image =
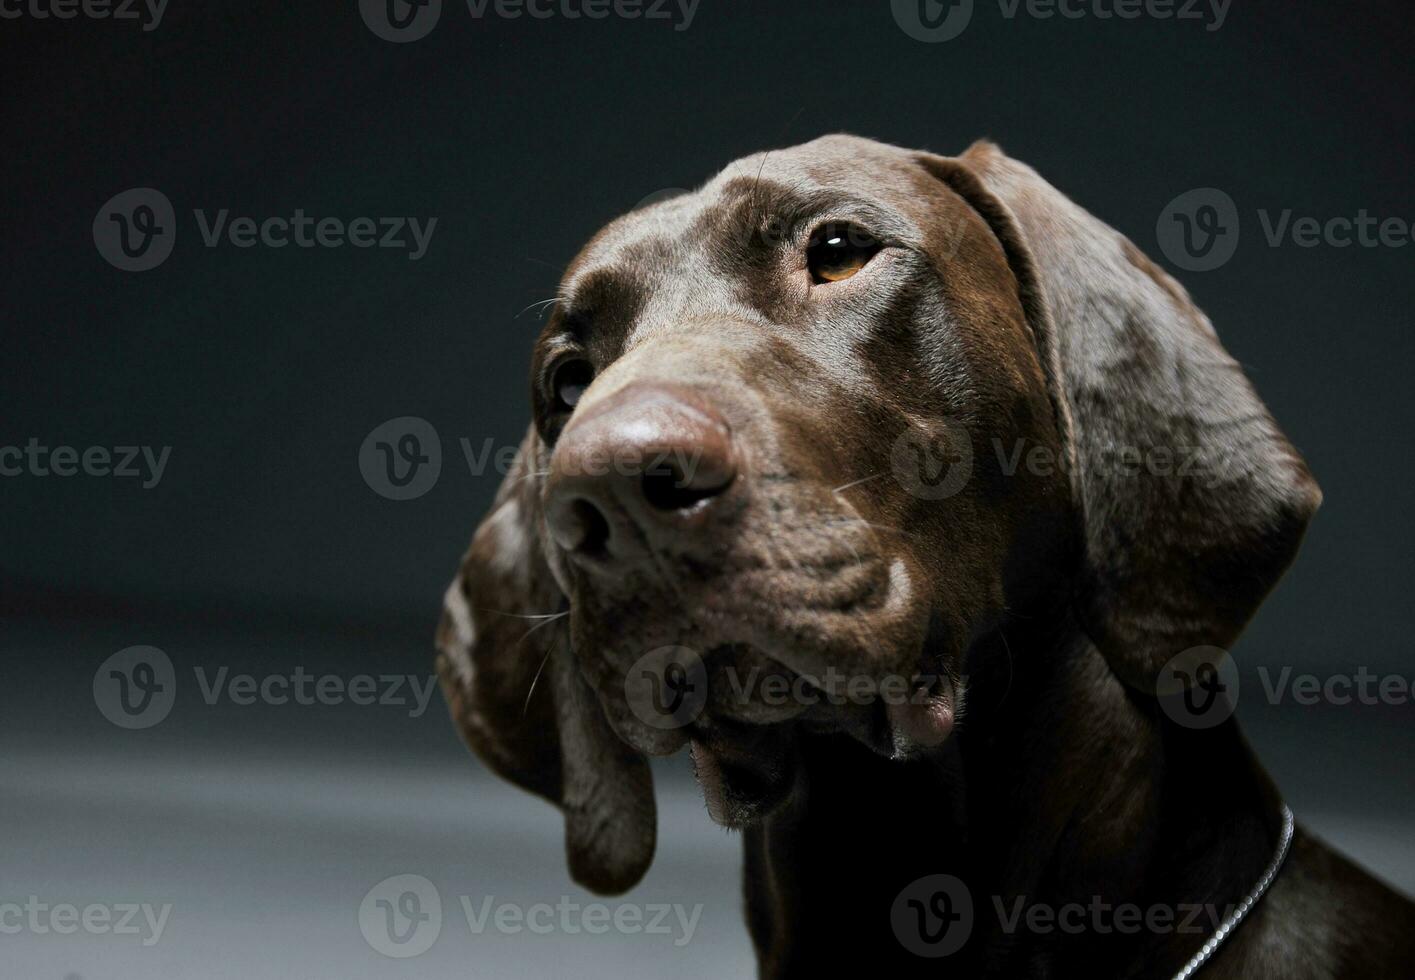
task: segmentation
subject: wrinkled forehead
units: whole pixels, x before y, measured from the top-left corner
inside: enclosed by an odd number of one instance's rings
[[[826,222],[854,222],[878,237],[915,245],[925,240],[922,188],[930,183],[910,152],[863,139],[833,135],[794,147],[747,156],[731,163],[699,189],[651,204],[613,221],[588,244],[570,266],[561,289],[562,307],[571,310],[613,310],[617,321],[641,317],[648,302],[668,303],[688,295],[719,305],[752,308],[753,277],[765,272],[767,253],[804,244],[815,229]]]

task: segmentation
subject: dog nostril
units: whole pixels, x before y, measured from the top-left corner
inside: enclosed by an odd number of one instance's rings
[[[661,511],[675,511],[687,509],[722,492],[730,481],[730,475],[723,474],[716,477],[706,473],[685,472],[681,467],[672,463],[663,462],[645,471],[641,478],[642,493],[646,501],[654,508]]]
[[[590,556],[603,556],[607,551],[607,545],[610,533],[609,523],[601,510],[589,500],[581,498],[573,501],[570,506],[576,530],[576,540],[572,550]]]

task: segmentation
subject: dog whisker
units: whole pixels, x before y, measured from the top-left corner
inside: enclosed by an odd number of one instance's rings
[[[539,614],[524,614],[477,607],[476,611],[517,618],[526,619],[534,619],[553,620],[570,614],[567,610],[555,613]]]
[[[508,482],[513,484],[522,480],[546,476],[551,472],[548,469],[543,471],[535,471],[524,474]]]
[[[884,549],[875,531],[885,531],[907,537],[914,537],[910,533],[898,528],[870,522],[859,517],[854,517],[847,515],[840,515],[834,518],[823,521],[823,526],[858,525],[866,528],[877,552],[883,552]],[[847,547],[859,557],[852,544],[847,539],[840,542]],[[864,564],[862,559],[859,564]]]
[[[870,522],[859,518],[844,517],[827,523],[839,524],[840,523],[858,524],[872,529],[885,531],[898,534],[907,537],[916,537],[914,533],[895,527]]]
[[[557,620],[570,615],[568,611],[542,621],[533,626],[524,634],[519,642],[523,642],[530,634],[535,632],[545,626],[549,625]]]
[[[751,208],[755,211],[757,204],[756,193],[767,162],[771,154],[771,149],[763,152],[761,164],[755,177],[749,193],[749,201]],[[805,110],[806,106],[802,105],[791,117],[781,131],[780,141],[784,141],[786,135],[792,126]],[[765,211],[762,216],[765,217]]]
[[[844,491],[876,479],[884,475],[882,471],[856,480],[835,488],[831,492],[838,495]]]
[[[556,304],[560,302],[560,297],[552,297],[552,298],[532,303],[527,306],[517,313],[513,319],[518,318],[531,309],[538,308],[542,310],[546,307]],[[543,314],[537,319],[543,318]]]
[[[548,646],[546,652],[539,665],[530,685],[525,699],[523,703],[523,716],[528,712],[529,704],[539,679],[554,649],[554,640]]]

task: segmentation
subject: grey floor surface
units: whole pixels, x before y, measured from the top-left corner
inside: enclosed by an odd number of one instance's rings
[[[196,662],[251,668],[247,650],[258,647],[260,664],[301,662],[316,671],[371,657],[344,644],[268,639],[221,642],[192,636],[46,630],[8,633],[0,710],[0,977],[47,980],[451,978],[509,980],[752,976],[755,971],[740,911],[738,839],[711,824],[681,759],[658,769],[660,838],[656,863],[641,887],[591,913],[584,907],[599,900],[570,883],[564,867],[560,817],[550,806],[490,776],[470,759],[453,734],[438,696],[420,717],[388,709],[206,704],[186,685],[170,718],[146,731],[128,732],[107,724],[94,707],[90,686],[96,665],[125,642],[161,640],[183,671]],[[1415,844],[1410,814],[1415,728],[1409,706],[1382,713],[1304,713],[1239,702],[1245,729],[1305,824],[1407,892],[1415,892]],[[388,941],[360,909],[390,895],[370,890],[401,874],[425,877],[441,902],[440,932],[418,957],[390,958],[375,947]],[[30,898],[48,905],[169,908],[159,940],[140,914],[137,933],[84,930],[58,935],[51,909],[41,928],[9,928]],[[513,916],[544,905],[533,926]],[[634,927],[651,919],[666,910],[654,931]]]
[[[570,883],[563,866],[560,819],[550,807],[466,767],[457,770],[290,760],[283,766],[196,757],[187,753],[136,756],[111,748],[83,756],[15,755],[4,761],[6,856],[0,901],[24,903],[31,894],[50,904],[149,905],[160,922],[162,905],[172,905],[159,936],[140,913],[136,935],[36,934],[0,935],[0,975],[30,979],[143,980],[150,978],[353,978],[730,977],[751,975],[752,959],[740,915],[737,842],[708,821],[692,786],[679,782],[660,791],[660,854],[647,880],[627,897],[602,901]],[[436,889],[442,907],[441,932],[426,952],[403,960],[383,956],[361,930],[360,907],[367,892],[390,876],[425,876]],[[601,901],[625,918],[623,932],[586,915],[582,907]],[[538,904],[551,907],[526,922],[500,908],[528,910]]]

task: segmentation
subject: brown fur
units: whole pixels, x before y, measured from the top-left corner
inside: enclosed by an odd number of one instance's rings
[[[951,159],[839,136],[734,163],[700,191],[633,213],[605,228],[572,263],[536,354],[531,431],[449,594],[439,642],[443,688],[468,742],[496,771],[562,806],[571,874],[599,892],[631,888],[652,861],[655,816],[646,756],[691,744],[713,818],[744,831],[747,920],[765,977],[807,976],[857,967],[887,976],[1171,977],[1208,933],[1061,934],[1004,929],[992,902],[1224,906],[1242,900],[1272,857],[1280,828],[1279,797],[1231,720],[1202,732],[1169,722],[1153,697],[1161,665],[1190,646],[1230,646],[1292,558],[1321,496],[1311,476],[1186,292],[1130,243],[989,143]],[[744,470],[710,513],[711,534],[649,541],[633,563],[572,562],[545,532],[546,473],[565,463],[555,445],[603,408],[665,383],[711,403],[731,432]],[[1278,883],[1201,975],[1217,977],[1401,976],[1415,954],[1415,907],[1300,831]],[[944,961],[915,958],[890,929],[890,903],[910,881],[932,872],[956,875],[975,897],[976,921],[964,947]],[[958,727],[940,746],[919,739],[935,716],[886,707],[883,696],[841,705],[732,697],[722,679],[755,670],[821,693],[830,670],[864,680],[921,679]],[[702,714],[681,730],[650,729],[626,706],[625,677],[644,652],[671,643],[700,652],[711,694]],[[827,220],[864,226],[884,246],[853,279],[813,286],[803,256],[813,230]],[[969,478],[945,500],[911,492],[892,452],[911,438],[972,458]],[[547,379],[565,355],[589,359],[596,377],[569,418],[556,414]],[[1115,458],[1121,448],[1191,453],[1197,473],[1126,471]],[[1037,452],[1052,465],[1008,469],[995,447]]]

